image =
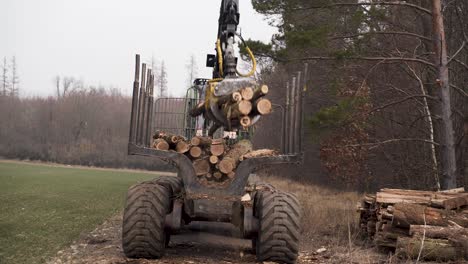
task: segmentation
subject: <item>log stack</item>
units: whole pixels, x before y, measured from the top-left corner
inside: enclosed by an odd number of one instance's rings
[[[227,95],[221,97],[217,97],[212,94],[210,97],[207,97],[205,102],[201,102],[188,113],[194,118],[203,114],[204,116],[215,123],[213,131],[227,124],[220,124],[212,110],[209,106],[213,103],[216,105],[219,112],[228,122],[228,126],[229,130],[239,127],[247,128],[253,125],[257,116],[262,116],[270,114],[272,111],[272,102],[264,97],[268,94],[269,90],[268,85],[263,85],[258,87],[244,87]]]
[[[400,257],[432,261],[455,261],[468,258],[468,195],[463,188],[441,192],[422,191],[393,189],[383,189],[375,195],[368,195],[357,205],[360,213],[360,226],[362,231],[380,247],[394,250]]]
[[[158,131],[153,137],[153,142],[152,147],[158,150],[165,151],[171,151],[186,155],[192,161],[196,174],[201,182],[224,183],[235,178],[235,172],[240,163],[245,159],[277,155],[278,153],[272,150],[261,150],[253,151],[252,143],[248,140],[242,140],[229,147],[224,139],[214,139],[210,137],[195,137],[189,140],[183,137],[164,132]]]

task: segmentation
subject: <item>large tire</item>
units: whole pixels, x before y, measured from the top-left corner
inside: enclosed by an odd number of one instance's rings
[[[126,207],[124,211],[123,227],[122,232],[122,244],[125,255],[130,258],[148,258],[146,259],[161,258],[164,254],[166,245],[167,235],[165,229],[165,217],[170,211],[170,198],[172,190],[171,189],[156,182],[146,182],[132,186],[128,191]]]
[[[288,193],[273,190],[271,191],[262,191],[257,193],[255,200],[255,215],[259,220],[259,229],[258,236],[253,241],[258,261],[271,261],[281,263],[295,263],[298,257],[302,211],[299,202],[295,196]]]
[[[172,176],[163,176],[155,178],[150,182],[155,183],[164,186],[171,190],[171,197],[176,197],[180,195],[183,189],[183,183],[181,178]]]

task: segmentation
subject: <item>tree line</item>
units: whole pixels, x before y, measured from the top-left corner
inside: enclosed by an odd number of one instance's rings
[[[463,1],[418,0],[404,1],[368,1],[344,0],[328,1],[288,0],[252,0],[255,9],[269,18],[270,23],[280,29],[269,44],[250,39],[249,44],[261,60],[268,63],[269,67],[263,67],[261,78],[275,88],[277,102],[284,102],[286,82],[308,63],[305,105],[306,119],[306,165],[294,174],[319,181],[363,190],[384,186],[438,189],[466,185],[468,178],[468,66],[468,3]]]
[[[131,102],[131,98],[119,89],[114,87],[109,88],[86,85],[83,80],[70,76],[62,76],[58,75],[53,78],[54,95],[47,97],[32,97],[24,98],[19,96],[18,89],[19,80],[15,56],[9,61],[5,57],[2,66],[2,89],[0,95],[0,156],[15,159],[27,159],[68,164],[120,168],[133,168],[163,170],[172,170],[170,166],[158,160],[141,157],[131,157],[127,155],[127,149]],[[158,62],[152,57],[147,63],[155,73],[156,78],[155,85],[155,97],[169,97],[168,90],[167,72],[164,61]],[[197,67],[195,59],[192,55],[186,65],[189,84],[196,76]]]

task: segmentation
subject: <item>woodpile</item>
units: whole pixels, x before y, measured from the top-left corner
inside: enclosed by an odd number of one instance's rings
[[[231,94],[220,97],[216,97],[213,95],[207,99],[211,102],[201,102],[188,113],[194,118],[203,114],[211,120],[216,121],[211,117],[215,116],[209,106],[208,108],[209,103],[214,102],[218,107],[222,114],[232,127],[242,127],[246,128],[252,126],[255,117],[261,115],[261,116],[270,114],[272,111],[272,105],[271,101],[263,97],[268,94],[269,90],[268,86],[263,85],[259,87],[245,87],[231,93]]]
[[[278,152],[271,150],[261,150],[253,151],[252,143],[248,140],[241,140],[229,147],[224,139],[214,139],[210,137],[195,137],[189,140],[183,137],[159,131],[153,137],[153,142],[152,147],[158,150],[165,151],[171,151],[180,153],[185,155],[191,159],[197,176],[203,181],[222,182],[235,178],[235,172],[240,163],[245,159],[258,157],[278,155]],[[252,90],[252,98],[256,95]]]
[[[375,195],[367,195],[357,207],[360,214],[360,226],[362,231],[380,247],[395,250],[397,255],[406,258],[434,261],[445,261],[468,260],[468,194],[462,188],[440,192],[406,190],[396,189],[383,189]]]

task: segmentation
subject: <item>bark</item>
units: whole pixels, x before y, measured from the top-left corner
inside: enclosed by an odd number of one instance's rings
[[[223,159],[219,164],[219,168],[222,173],[227,174],[234,171],[239,163],[241,157],[251,151],[253,147],[251,142],[247,140],[241,140],[231,148],[231,150],[227,153]]]
[[[195,137],[191,139],[191,145],[194,146],[207,146],[211,145],[212,141],[213,140],[209,137]]]
[[[432,12],[433,16],[433,36],[435,55],[435,63],[438,74],[438,79],[437,81],[440,85],[442,105],[442,124],[443,128],[442,143],[442,164],[443,172],[442,189],[451,189],[457,187],[457,169],[454,130],[452,116],[452,109],[449,73],[448,65],[447,46],[444,25],[444,21],[441,9],[441,0],[432,0],[433,8]]]
[[[416,236],[420,237],[424,236],[428,238],[441,239],[448,239],[455,236],[464,235],[468,235],[468,229],[459,227],[450,227],[423,225],[411,225],[409,230],[409,234],[412,236]]]
[[[443,210],[416,204],[405,204],[396,204],[395,207],[393,217],[393,226],[397,227],[408,228],[412,225],[423,225],[444,226],[448,226],[452,223],[455,223],[463,227],[468,227],[468,219],[465,217],[460,215],[456,215],[456,212],[448,210]]]
[[[228,103],[234,103],[238,102],[242,100],[242,97],[241,93],[237,92],[232,92],[234,93],[218,98],[217,99],[217,103],[218,105],[222,105]]]
[[[397,243],[396,254],[400,256],[412,259],[416,259],[420,257],[420,260],[435,261],[445,261],[456,260],[460,257],[457,254],[456,247],[450,244],[448,240],[435,239],[425,238],[413,238],[399,237]]]
[[[268,94],[269,90],[269,87],[266,85],[262,85],[262,86],[255,90],[254,95],[252,99],[252,101],[255,101],[261,97],[262,97]]]

